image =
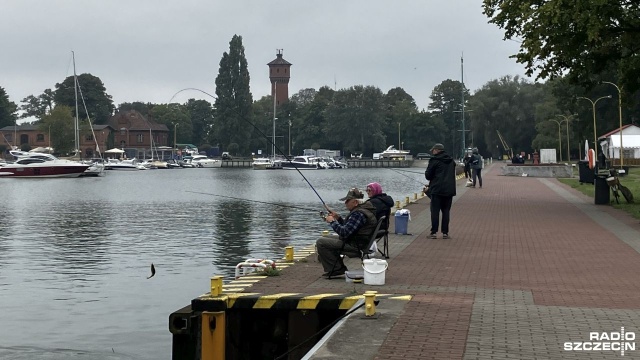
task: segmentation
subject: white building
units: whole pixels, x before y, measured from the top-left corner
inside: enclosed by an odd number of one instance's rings
[[[600,143],[607,157],[615,163],[619,163],[620,156],[621,142],[622,140],[623,158],[624,165],[640,165],[640,127],[632,124],[622,126],[622,134],[619,129],[612,131],[599,137]]]

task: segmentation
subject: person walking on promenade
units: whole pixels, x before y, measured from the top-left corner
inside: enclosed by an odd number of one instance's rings
[[[348,192],[346,196],[339,200],[344,201],[346,207],[350,212],[348,216],[344,219],[338,214],[327,207],[329,213],[326,217],[326,221],[332,228],[338,236],[323,236],[316,241],[316,246],[319,260],[321,263],[325,272],[322,276],[330,278],[334,276],[343,275],[347,270],[340,255],[343,254],[350,257],[358,257],[362,248],[366,246],[377,225],[377,220],[375,215],[376,209],[370,202],[361,203],[360,199],[363,199],[364,195],[356,188],[352,188]]]
[[[372,182],[367,185],[366,190],[369,197],[370,198],[366,201],[371,203],[376,209],[375,215],[378,220],[383,216],[387,216],[385,220],[381,227],[381,230],[388,230],[391,209],[394,205],[394,201],[392,197],[383,192],[383,190],[380,184],[376,182]]]
[[[470,166],[471,155],[467,153],[466,153],[463,159],[464,167],[464,172],[466,180],[471,178],[471,164]]]
[[[476,187],[476,179],[478,180],[479,188],[482,188],[482,173],[481,175],[483,163],[482,157],[479,154],[477,148],[473,148],[470,162],[473,174],[473,183],[471,187],[474,188]]]
[[[430,206],[431,218],[431,225],[430,238],[436,239],[440,221],[440,212],[442,212],[442,217],[441,230],[443,235],[443,239],[449,239],[449,229],[450,213],[453,197],[456,195],[455,162],[451,156],[446,153],[442,144],[436,143],[431,150],[433,156],[430,160],[427,168],[425,172],[425,177],[429,182],[429,186],[428,190],[431,200]]]

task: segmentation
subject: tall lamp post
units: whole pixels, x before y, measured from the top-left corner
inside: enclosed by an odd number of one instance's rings
[[[593,120],[594,134],[594,148],[596,152],[596,156],[598,153],[597,132],[596,127],[596,116],[595,107],[597,102],[603,99],[609,99],[613,96],[609,95],[608,96],[604,96],[599,98],[594,101],[589,98],[585,97],[576,97],[579,99],[584,99],[589,101],[592,105]]]
[[[619,152],[620,158],[620,168],[622,168],[623,164],[623,145],[622,140],[623,142],[622,129],[622,122],[621,101],[621,90],[616,84],[611,82],[604,81],[601,83],[609,84],[615,86],[618,92],[619,117],[619,124],[620,144],[620,148]]]
[[[174,156],[176,155],[177,151],[177,129],[178,123],[174,123]]]
[[[558,117],[562,117],[564,119],[562,120],[566,122],[567,145],[567,160],[570,161],[570,147],[569,128],[569,122],[577,115],[575,114],[574,114],[567,116],[559,114]]]
[[[401,123],[399,121],[398,123],[398,146],[400,149],[401,145],[401,137],[400,130],[401,132],[400,127]]]
[[[291,156],[291,128],[292,122],[289,118],[289,135],[288,133],[289,141],[289,149],[288,154],[290,158]]]
[[[558,161],[562,162],[562,153],[561,134],[561,123],[566,121],[567,120],[558,121],[554,119],[549,119],[549,121],[552,121],[558,124],[558,134],[559,148],[560,160]]]

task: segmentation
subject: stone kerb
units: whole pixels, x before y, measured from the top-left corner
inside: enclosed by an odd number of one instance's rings
[[[527,176],[534,177],[557,178],[569,178],[573,177],[573,165],[567,164],[520,165],[507,164],[501,168],[503,176]]]

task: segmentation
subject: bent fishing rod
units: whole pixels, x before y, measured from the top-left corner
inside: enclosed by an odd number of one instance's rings
[[[291,160],[288,156],[284,154],[275,143],[254,124],[250,121],[243,115],[239,113],[234,109],[230,108],[226,109],[233,111],[249,124],[261,135],[282,155],[288,160]],[[294,168],[300,175],[310,187],[322,203],[324,207],[328,209],[326,204],[319,194],[313,186],[298,168],[295,164],[291,164],[295,167]],[[169,101],[169,103],[180,93],[187,90],[193,90],[198,91],[213,98],[217,100],[217,97],[197,88],[186,88],[177,92],[173,95]]]
[[[303,210],[307,211],[318,212],[318,210],[309,208],[291,205],[287,205],[269,202],[249,199],[242,198],[216,194],[203,192],[191,191],[185,190],[185,192],[190,193],[206,195],[225,198],[244,201],[264,204],[297,209]]]

